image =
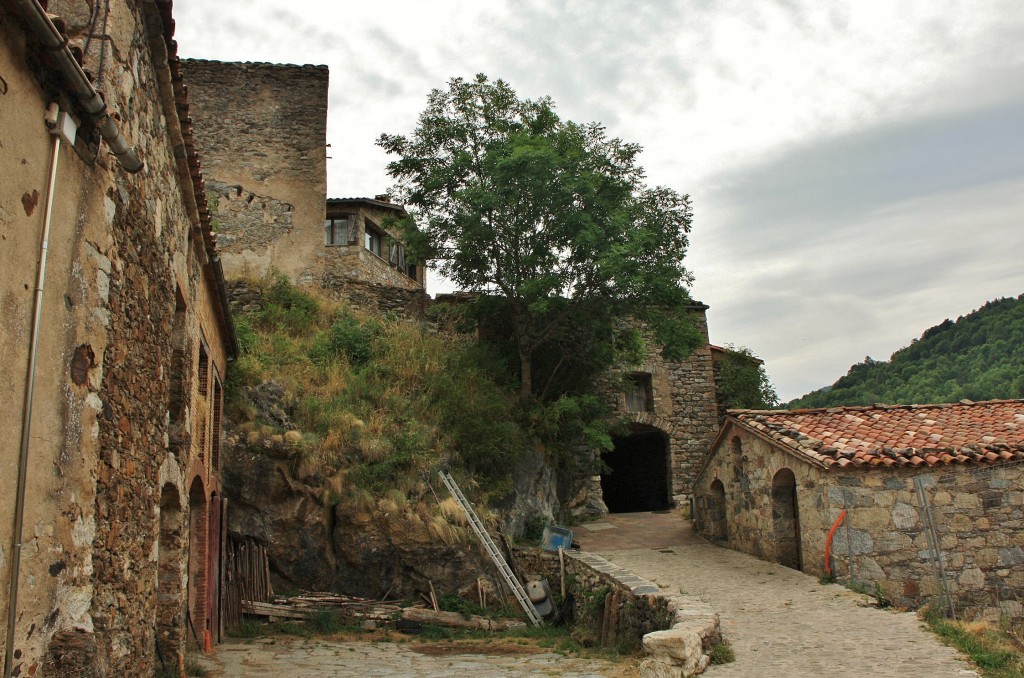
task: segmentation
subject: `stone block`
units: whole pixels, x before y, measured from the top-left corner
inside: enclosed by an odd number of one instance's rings
[[[977,568],[970,568],[962,573],[957,580],[961,588],[968,589],[979,589],[984,587],[985,583],[985,578],[983,572]]]
[[[953,504],[955,508],[962,509],[981,508],[982,504],[981,499],[978,495],[962,492],[956,494],[953,498]]]
[[[701,672],[707,665],[710,659],[703,653],[703,640],[697,632],[686,628],[674,628],[668,630],[652,632],[644,636],[642,642],[644,650],[649,656],[645,661],[648,665],[648,673],[641,669],[641,676],[691,676]]]
[[[1016,547],[1003,548],[999,549],[999,565],[1003,567],[1018,565],[1024,565],[1024,547]]]
[[[902,530],[909,529],[917,526],[919,517],[918,512],[914,507],[904,503],[897,503],[893,506],[892,513],[892,521],[895,528]]]

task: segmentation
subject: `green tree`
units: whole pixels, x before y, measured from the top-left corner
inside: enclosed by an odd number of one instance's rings
[[[729,345],[719,365],[719,397],[728,409],[771,409],[779,405],[778,395],[761,361],[757,359],[749,348]]]
[[[1022,397],[1020,376],[1024,365],[1024,294],[1015,298],[1006,298],[990,301],[977,310],[954,321],[948,319],[926,330],[908,346],[893,353],[889,361],[876,361],[868,357],[829,387],[815,391],[789,403],[787,407],[825,407],[839,405],[863,405],[880,402],[895,404],[955,402],[963,398],[981,400]]]
[[[519,366],[521,400],[533,400],[546,386],[534,383],[534,364],[539,348],[572,323],[585,322],[587,309],[601,310],[603,317],[636,317],[650,326],[669,357],[682,358],[696,345],[696,333],[683,313],[690,276],[682,264],[692,220],[689,198],[665,187],[646,187],[643,169],[636,163],[641,147],[608,136],[603,126],[560,120],[550,99],[523,100],[507,83],[480,75],[472,80],[453,78],[446,89],[434,89],[412,135],[381,135],[377,144],[398,158],[387,165],[399,196],[414,216],[401,225],[410,251],[467,291],[502,297],[508,305]]]

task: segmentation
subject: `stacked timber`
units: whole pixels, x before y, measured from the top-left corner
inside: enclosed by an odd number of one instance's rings
[[[247,614],[272,618],[309,619],[319,611],[326,609],[338,610],[343,616],[354,619],[380,621],[391,621],[401,613],[401,609],[398,605],[362,598],[331,593],[317,592],[305,592],[300,595],[287,597],[279,596],[270,601],[242,600],[243,611]]]

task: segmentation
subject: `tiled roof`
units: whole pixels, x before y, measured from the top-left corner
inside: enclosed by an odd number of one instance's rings
[[[400,213],[404,213],[405,209],[403,205],[373,198],[367,197],[344,197],[340,198],[329,198],[326,205],[360,204],[364,204],[384,209],[392,210]]]
[[[1024,400],[995,400],[983,402],[962,401],[955,404],[923,405],[883,405],[778,411],[731,410],[729,414],[739,424],[767,436],[808,461],[824,467],[870,466],[874,467],[931,466],[954,464],[990,464],[1024,460]]]

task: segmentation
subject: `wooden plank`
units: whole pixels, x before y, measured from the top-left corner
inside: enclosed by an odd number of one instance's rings
[[[315,615],[316,610],[311,608],[302,608],[259,601],[243,600],[242,605],[243,612],[247,614],[279,618],[302,619],[307,619]]]
[[[525,627],[527,623],[516,620],[495,620],[483,617],[472,615],[467,616],[456,612],[436,611],[425,608],[410,607],[402,610],[402,619],[427,624],[464,628],[470,628],[497,631],[515,627]]]

